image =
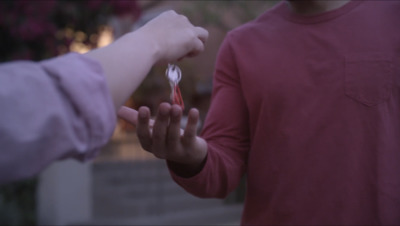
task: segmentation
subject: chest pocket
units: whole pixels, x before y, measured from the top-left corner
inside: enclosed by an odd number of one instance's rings
[[[374,53],[358,53],[356,54],[348,54],[345,58],[345,94],[349,97],[368,106],[373,106],[386,101],[391,97],[392,93],[394,78],[394,67],[393,58],[390,54]]]

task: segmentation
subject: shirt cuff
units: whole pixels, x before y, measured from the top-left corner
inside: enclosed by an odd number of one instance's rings
[[[76,53],[70,53],[65,55],[40,62],[45,71],[56,80],[61,89],[65,94],[71,103],[76,112],[77,116],[83,120],[89,136],[87,150],[78,150],[77,158],[81,160],[93,159],[97,154],[100,148],[106,144],[112,135],[116,124],[116,114],[109,90],[105,78],[103,69],[100,63],[84,55]]]

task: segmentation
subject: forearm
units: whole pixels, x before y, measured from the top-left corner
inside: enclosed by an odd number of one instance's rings
[[[203,163],[200,171],[188,178],[184,171],[189,169],[187,168],[179,168],[179,173],[173,164],[167,163],[173,180],[188,192],[196,196],[204,198],[224,198],[237,187],[245,171],[245,165],[242,158],[244,156],[235,156],[227,154],[231,151],[215,145],[208,145],[207,157]]]
[[[152,67],[158,60],[157,50],[157,46],[151,43],[151,39],[146,38],[142,33],[137,32],[127,34],[112,44],[108,46],[88,52],[86,55],[98,61],[102,65],[115,109],[119,108],[139,85],[146,76]]]

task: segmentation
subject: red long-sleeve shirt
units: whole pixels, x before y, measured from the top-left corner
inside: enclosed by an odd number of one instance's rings
[[[208,141],[208,156],[204,167],[200,173],[190,178],[182,178],[172,172],[173,178],[188,191],[200,197],[224,197],[235,188],[243,175],[247,174],[247,189],[242,224],[275,225],[281,224],[292,225],[356,225],[387,224],[400,225],[400,1],[352,1],[338,9],[313,16],[302,16],[292,13],[285,2],[281,2],[255,20],[229,32],[220,49],[214,77],[212,102],[202,135]]]

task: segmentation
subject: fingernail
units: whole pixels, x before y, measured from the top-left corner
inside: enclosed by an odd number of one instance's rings
[[[174,117],[178,117],[180,113],[179,110],[175,109],[173,109],[172,112],[172,116]]]
[[[145,119],[147,116],[145,112],[141,111],[139,112],[139,116],[141,119]]]

